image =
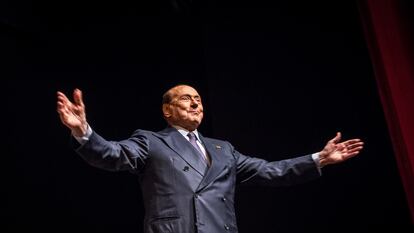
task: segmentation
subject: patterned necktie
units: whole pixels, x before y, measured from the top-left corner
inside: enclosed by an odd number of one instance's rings
[[[197,141],[197,138],[193,132],[189,132],[187,135],[189,138],[190,143],[193,145],[200,154],[202,156],[203,160],[207,165],[208,166],[210,166],[210,163],[206,156],[202,151],[198,145],[196,141]]]

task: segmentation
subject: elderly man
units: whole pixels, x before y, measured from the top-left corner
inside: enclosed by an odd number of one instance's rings
[[[229,142],[205,137],[196,130],[203,120],[203,110],[202,99],[195,89],[187,85],[179,85],[170,89],[163,95],[162,112],[170,127],[158,132],[136,130],[128,139],[117,142],[107,141],[91,129],[87,121],[81,91],[76,89],[73,94],[73,103],[61,92],[57,92],[57,109],[62,123],[68,127],[80,145],[75,149],[89,164],[104,169],[113,171],[128,170],[137,176],[140,182],[145,209],[144,233],[203,233],[238,232],[237,228],[234,204],[235,185],[239,183],[256,183],[272,186],[290,185],[319,177],[321,168],[327,165],[342,162],[358,154],[363,147],[363,142],[357,138],[341,142],[340,132],[319,152],[291,159],[269,162],[262,159],[244,155],[237,151]]]

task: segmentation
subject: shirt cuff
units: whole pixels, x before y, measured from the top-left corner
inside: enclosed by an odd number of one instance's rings
[[[81,137],[76,136],[72,134],[75,139],[82,145],[84,145],[89,139],[92,134],[92,132],[93,132],[91,128],[88,123],[87,128],[86,134]]]
[[[320,175],[322,175],[321,167],[320,163],[319,152],[315,153],[314,153],[311,155],[313,160],[315,163],[317,168]]]

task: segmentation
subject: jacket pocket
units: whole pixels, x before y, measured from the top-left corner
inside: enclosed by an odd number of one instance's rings
[[[150,220],[149,227],[149,233],[182,233],[181,219],[180,216],[167,216],[163,217],[157,217]]]

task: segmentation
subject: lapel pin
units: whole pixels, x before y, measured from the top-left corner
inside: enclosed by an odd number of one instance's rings
[[[216,144],[216,149],[221,149],[221,146],[217,145]]]

